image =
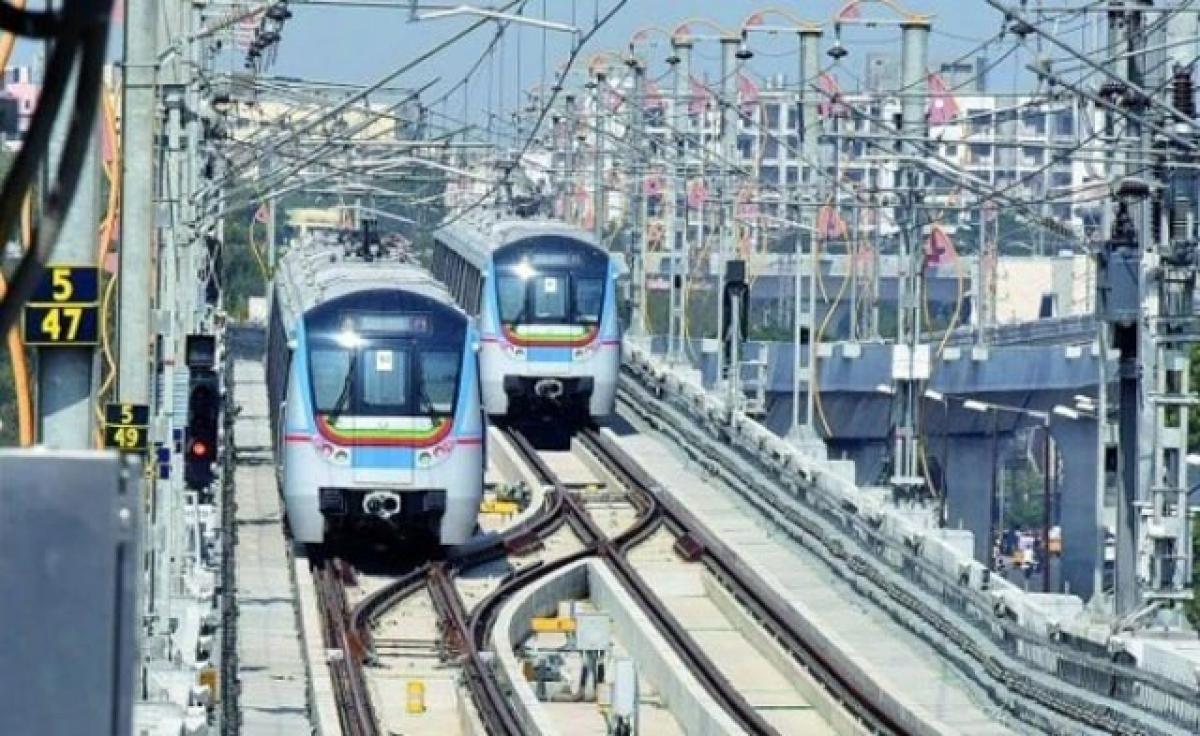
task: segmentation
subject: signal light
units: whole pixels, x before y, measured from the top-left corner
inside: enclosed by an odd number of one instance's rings
[[[189,489],[202,490],[206,488],[216,479],[213,467],[216,457],[221,406],[219,379],[215,371],[203,369],[192,369],[189,381],[188,406],[188,423],[186,429],[184,480]]]

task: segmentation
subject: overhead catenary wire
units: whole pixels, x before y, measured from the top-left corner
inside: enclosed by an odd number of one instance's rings
[[[515,161],[521,161],[532,145],[544,121],[561,91],[565,80],[582,50],[595,34],[602,28],[622,9],[627,5],[628,0],[618,0],[614,5],[602,18],[598,17],[596,23],[577,40],[559,74],[549,99],[542,104],[536,119],[515,157]],[[509,180],[512,169],[508,169],[502,178],[494,183],[488,190],[475,201],[442,222],[439,226],[446,226],[458,221],[491,200]]]
[[[0,233],[11,234],[25,193],[29,190],[36,170],[48,149],[51,128],[63,105],[67,85],[73,71],[78,71],[71,117],[60,163],[47,193],[37,236],[8,278],[9,288],[0,305],[0,333],[4,333],[16,322],[21,307],[33,292],[57,240],[65,211],[74,195],[97,117],[112,0],[80,0],[59,15],[61,27],[47,63],[43,90],[23,144],[0,191]]]

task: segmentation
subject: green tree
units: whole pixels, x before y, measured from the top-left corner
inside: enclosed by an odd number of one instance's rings
[[[250,215],[243,212],[233,214],[226,218],[224,229],[224,243],[222,249],[222,270],[221,279],[226,313],[237,320],[246,318],[248,299],[253,296],[263,296],[266,292],[265,277],[257,259],[251,250],[249,239]],[[261,224],[255,241],[262,243]]]
[[[1193,548],[1193,587],[1194,597],[1188,604],[1188,617],[1195,628],[1200,629],[1200,513],[1193,516],[1192,534]]]

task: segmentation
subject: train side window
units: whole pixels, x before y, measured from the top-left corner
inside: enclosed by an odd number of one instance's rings
[[[347,374],[350,368],[351,353],[341,348],[312,348],[310,355],[310,361],[316,411],[323,413],[334,411],[340,400],[344,405],[342,409],[348,408],[346,405],[350,397],[342,397],[343,393],[349,390]]]
[[[598,323],[601,318],[603,302],[605,278],[597,278],[577,277],[575,281],[574,312],[576,322],[581,324]]]
[[[421,377],[419,413],[424,414],[450,414],[453,410],[455,396],[462,359],[462,352],[447,350],[442,351],[426,350],[420,354]]]
[[[522,321],[524,317],[524,312],[526,292],[524,279],[514,276],[501,275],[497,279],[497,284],[500,320],[509,324]]]

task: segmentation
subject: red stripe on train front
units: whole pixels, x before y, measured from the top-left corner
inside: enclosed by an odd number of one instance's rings
[[[307,434],[293,433],[289,433],[285,435],[285,442],[293,443],[308,442],[312,441],[312,436]]]

